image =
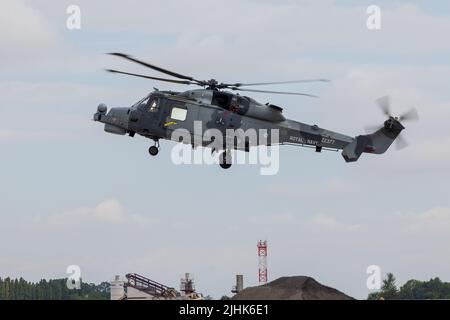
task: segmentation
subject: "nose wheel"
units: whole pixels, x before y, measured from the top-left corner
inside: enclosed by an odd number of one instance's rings
[[[148,151],[151,156],[156,156],[159,152],[160,144],[159,146],[159,141],[157,140],[155,140],[155,145],[151,146]]]
[[[228,169],[231,167],[232,163],[232,157],[230,152],[229,151],[225,151],[220,155],[219,160],[220,167],[224,169]]]

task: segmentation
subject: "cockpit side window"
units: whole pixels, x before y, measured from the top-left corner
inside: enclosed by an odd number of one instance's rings
[[[148,95],[147,97],[145,97],[134,104],[133,104],[132,108],[137,108],[142,106],[142,105],[147,103],[149,99]]]
[[[160,104],[159,98],[158,98],[150,95],[145,97],[136,103],[131,107],[134,109],[138,109],[143,111],[152,112],[157,112]]]
[[[153,98],[149,100],[146,107],[147,107],[148,112],[157,112],[159,107],[159,99],[155,98]]]

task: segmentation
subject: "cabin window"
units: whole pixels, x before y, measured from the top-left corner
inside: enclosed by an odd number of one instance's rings
[[[171,113],[171,119],[177,120],[179,121],[183,121],[186,119],[187,115],[187,110],[182,108],[174,107],[173,106]]]
[[[212,101],[212,105],[214,105],[218,106],[227,110],[229,110],[231,102],[232,98],[231,100],[232,95],[219,91],[214,91],[213,94]]]

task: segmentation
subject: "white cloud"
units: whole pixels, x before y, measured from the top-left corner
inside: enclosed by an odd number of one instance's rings
[[[338,226],[338,223],[336,219],[332,217],[327,216],[323,214],[318,214],[313,217],[312,222],[317,225],[321,226],[328,227],[332,228]]]
[[[413,216],[410,222],[406,223],[406,230],[411,232],[427,234],[445,233],[449,233],[450,229],[450,207],[435,207],[424,212]]]
[[[253,224],[260,225],[266,227],[270,227],[275,225],[279,228],[285,227],[292,228],[298,228],[298,230],[307,229],[314,230],[321,232],[326,230],[345,231],[357,230],[362,226],[359,224],[345,221],[339,217],[336,213],[332,214],[319,213],[307,214],[303,214],[300,212],[292,213],[294,212],[285,212],[283,213],[278,213],[265,217],[252,217],[248,220]]]
[[[145,224],[151,221],[142,216],[138,215],[133,215],[126,212],[118,201],[114,199],[108,199],[103,201],[94,207],[82,207],[70,210],[60,213],[43,217],[36,217],[36,222],[43,227],[58,228],[77,228],[83,225],[98,224],[107,224],[118,225],[128,223]]]
[[[120,223],[126,221],[126,216],[120,203],[116,200],[105,200],[95,207],[93,211],[93,217],[98,220],[103,222],[110,223]]]
[[[0,3],[0,39],[1,37],[0,64],[5,67],[13,60],[21,60],[26,64],[28,59],[39,59],[40,55],[44,55],[57,48],[60,40],[58,35],[34,7],[26,4],[21,0],[2,0]]]
[[[359,52],[370,52],[374,50],[411,56],[418,53],[433,52],[450,48],[449,44],[436,37],[429,37],[430,34],[438,34],[449,30],[450,24],[448,17],[439,17],[427,15],[416,6],[409,4],[382,7],[383,29],[379,32],[372,32],[366,29],[366,5],[338,7],[333,1],[293,1],[281,3],[277,2],[245,1],[218,1],[213,5],[207,0],[188,2],[154,0],[152,1],[131,1],[127,3],[127,14],[124,14],[122,3],[114,3],[79,1],[81,8],[89,14],[88,27],[107,32],[131,32],[152,35],[173,35],[180,47],[190,48],[189,52],[198,51],[215,52],[219,49],[229,48],[229,54],[234,55],[233,50],[240,49],[239,55],[250,54],[259,56],[270,53],[283,54],[282,47],[292,53],[332,50]],[[198,19],[198,13],[203,11],[207,8],[209,13]],[[105,7],[108,7],[108,14],[104,15]],[[416,46],[419,40],[424,46]],[[395,45],[401,40],[402,46]],[[199,47],[192,47],[193,42]],[[244,52],[252,47],[251,52]],[[170,24],[166,17],[170,17]]]

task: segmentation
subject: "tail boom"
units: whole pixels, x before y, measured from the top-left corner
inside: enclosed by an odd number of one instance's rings
[[[342,154],[346,162],[353,162],[357,161],[363,152],[377,154],[382,154],[386,152],[405,127],[395,118],[389,118],[384,124],[382,128],[371,134],[358,136],[349,144],[343,149]]]

